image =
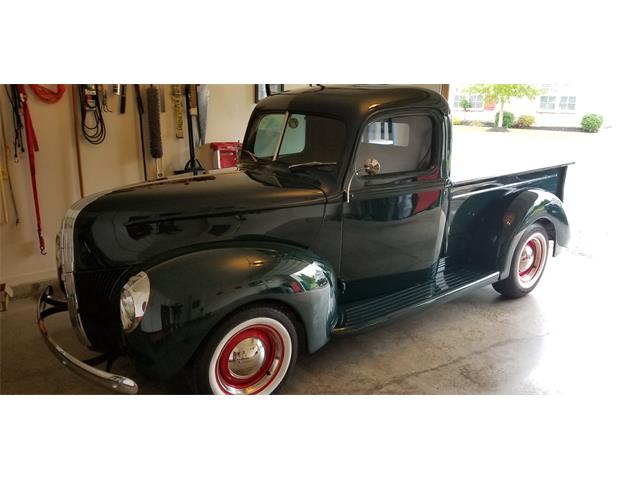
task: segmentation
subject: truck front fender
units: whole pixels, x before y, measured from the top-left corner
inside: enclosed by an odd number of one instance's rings
[[[129,352],[137,367],[146,374],[158,378],[170,378],[180,371],[219,322],[232,312],[245,305],[256,302],[275,301],[288,306],[295,314],[304,334],[307,350],[313,352],[328,342],[330,329],[337,323],[336,278],[332,268],[327,262],[305,249],[288,245],[262,243],[249,245],[219,247],[185,254],[145,269],[150,281],[151,292],[146,312],[139,326],[125,337]]]
[[[561,250],[557,247],[567,247],[570,236],[570,230],[566,214],[561,200],[552,193],[539,189],[529,189],[516,193],[507,204],[502,217],[498,234],[497,253],[498,267],[501,273],[500,278],[503,279],[509,276],[510,270],[515,249],[525,229],[530,225],[537,222],[542,224],[546,228],[550,238],[554,240],[554,257]]]

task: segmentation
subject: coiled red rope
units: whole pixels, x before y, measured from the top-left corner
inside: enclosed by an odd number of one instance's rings
[[[57,84],[57,90],[55,91],[52,90],[39,84],[29,84],[30,89],[44,102],[49,103],[55,103],[61,99],[64,94],[66,90],[65,85],[61,84]]]

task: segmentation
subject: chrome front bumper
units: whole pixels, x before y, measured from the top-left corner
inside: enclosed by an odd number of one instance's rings
[[[77,374],[84,378],[110,390],[120,393],[135,394],[138,392],[138,384],[129,378],[98,369],[74,357],[61,348],[49,335],[46,328],[44,320],[51,315],[61,312],[67,311],[67,303],[52,297],[53,289],[49,285],[41,294],[39,298],[37,310],[37,321],[40,332],[47,345],[57,359],[64,365]]]

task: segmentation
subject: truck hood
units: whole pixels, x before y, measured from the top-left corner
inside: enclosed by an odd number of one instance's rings
[[[240,171],[234,169],[200,176],[186,176],[120,188],[99,196],[81,210],[75,222],[74,234],[76,270],[91,270],[135,265],[169,253],[178,254],[177,250],[198,248],[216,242],[249,239],[268,241],[284,241],[307,247],[322,224],[326,197],[322,189],[312,183],[294,175],[282,175],[263,169]]]
[[[85,209],[87,213],[98,213],[115,210],[135,212],[138,216],[160,214],[164,217],[177,217],[185,215],[226,213],[260,209],[282,208],[326,201],[325,195],[319,187],[292,176],[287,177],[263,170],[241,171],[230,169],[219,173],[196,176],[188,175],[161,181],[137,184],[110,191],[90,204]]]

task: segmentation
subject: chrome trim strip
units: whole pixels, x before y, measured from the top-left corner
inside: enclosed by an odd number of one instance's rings
[[[53,289],[49,286],[41,294],[38,302],[37,311],[37,321],[40,332],[48,347],[54,355],[61,363],[80,376],[110,390],[120,393],[133,394],[138,393],[138,386],[135,381],[127,377],[100,370],[85,363],[71,355],[59,346],[48,334],[44,321],[47,316],[67,310],[65,309],[64,302],[56,300],[51,297]],[[47,310],[46,305],[52,306]]]
[[[61,278],[64,285],[69,309],[69,313],[72,326],[80,342],[89,348],[91,345],[83,326],[80,315],[79,310],[74,277],[74,246],[73,237],[75,222],[81,211],[90,203],[100,197],[111,192],[110,190],[89,195],[74,203],[67,211],[62,221],[61,229],[59,234],[60,242],[59,246],[61,262]]]
[[[533,179],[526,180],[519,182],[487,188],[470,192],[454,195],[450,198],[453,199],[462,198],[471,196],[491,191],[500,190],[500,189],[514,187],[547,179],[554,178],[558,176],[557,174],[553,174]]]

